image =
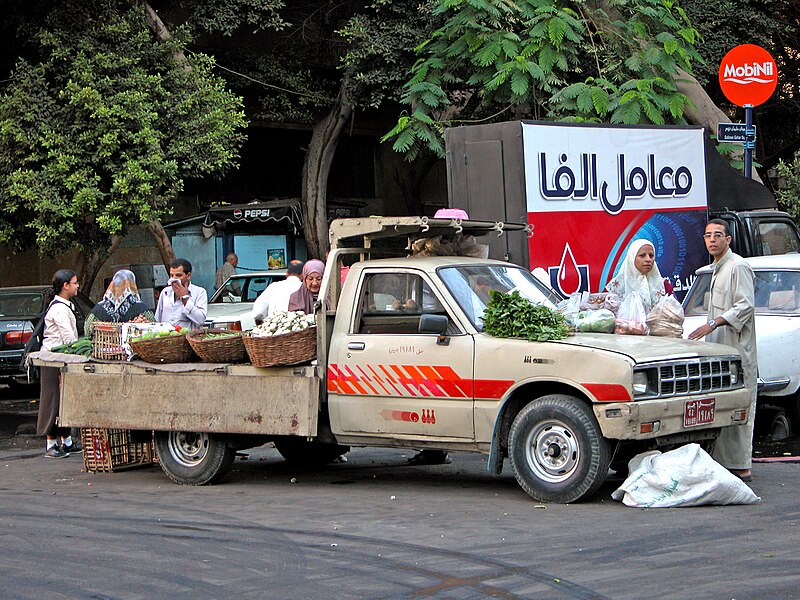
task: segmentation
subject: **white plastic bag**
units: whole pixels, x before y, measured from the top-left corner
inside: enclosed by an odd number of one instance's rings
[[[761,500],[747,485],[717,462],[695,442],[665,453],[656,450],[639,454],[629,461],[629,476],[618,489],[612,493],[612,498],[628,506],[644,508],[662,508],[706,505],[755,504]]]
[[[617,316],[615,333],[619,334],[636,335],[647,335],[646,312],[642,301],[637,292],[626,294],[621,303],[617,312]]]

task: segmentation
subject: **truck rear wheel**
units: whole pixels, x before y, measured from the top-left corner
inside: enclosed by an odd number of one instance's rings
[[[525,492],[537,501],[563,503],[575,502],[593,494],[605,480],[610,462],[610,450],[608,441],[604,439],[598,423],[591,409],[587,404],[572,396],[553,394],[536,399],[523,408],[514,420],[509,435],[509,454],[516,479]]]
[[[300,437],[288,437],[275,440],[275,447],[286,461],[296,466],[305,467],[319,467],[330,463],[340,456],[349,451],[350,447],[332,443],[310,441]]]
[[[235,458],[235,450],[229,446],[224,438],[213,434],[193,432],[156,432],[155,437],[159,460],[162,470],[176,483],[188,485],[202,485],[214,483],[222,479],[228,472]]]

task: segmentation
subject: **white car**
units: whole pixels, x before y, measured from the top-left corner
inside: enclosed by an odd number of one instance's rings
[[[233,275],[227,280],[223,286],[216,290],[209,300],[207,318],[205,324],[207,328],[241,330],[245,331],[253,328],[255,323],[251,313],[253,304],[258,295],[271,283],[285,279],[285,270],[276,270]]]
[[[759,430],[775,439],[790,437],[794,426],[795,431],[800,431],[800,318],[800,254],[790,254],[753,257],[746,259],[755,272],[755,329],[756,333],[759,385],[757,418],[756,425]],[[711,266],[700,268],[683,304],[685,313],[684,334],[685,338],[707,320],[709,289],[712,271]]]

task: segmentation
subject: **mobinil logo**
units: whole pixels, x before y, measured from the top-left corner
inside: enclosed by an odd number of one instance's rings
[[[767,61],[767,62],[739,65],[729,64],[725,65],[723,75],[724,81],[734,83],[745,85],[752,83],[771,83],[775,75],[773,62]]]

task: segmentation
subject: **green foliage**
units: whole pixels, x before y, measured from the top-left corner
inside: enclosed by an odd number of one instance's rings
[[[523,0],[513,3],[502,0],[438,0],[431,15],[442,23],[417,49],[419,57],[405,86],[403,101],[413,107],[384,138],[393,140],[393,148],[413,159],[423,147],[442,154],[441,130],[469,119],[489,119],[511,107],[536,118],[588,122],[681,124],[688,98],[677,89],[675,80],[679,69],[690,71],[692,63],[700,58],[694,46],[700,38],[682,10],[671,0],[613,0],[597,8],[584,1],[552,0]]]
[[[502,293],[492,290],[490,294],[491,299],[484,312],[484,332],[495,337],[506,338],[520,338],[532,341],[544,341],[562,339],[567,337],[569,331],[562,314],[543,305],[534,304],[515,291],[509,294]]]
[[[18,250],[35,244],[43,256],[62,252],[74,244],[86,252],[107,247],[111,235],[124,234],[130,226],[165,216],[169,202],[182,190],[184,178],[219,174],[236,164],[245,126],[242,100],[225,89],[222,80],[213,74],[214,60],[195,53],[187,65],[175,58],[184,47],[179,35],[165,44],[154,39],[139,9],[116,10],[112,3],[88,20],[77,19],[65,26],[64,12],[55,11],[50,23],[38,35],[40,62],[20,60],[0,99],[0,214],[0,240]]]
[[[800,223],[800,152],[798,151],[790,162],[779,161],[776,167],[778,178],[779,186],[776,192],[776,197],[780,205],[791,215],[795,222]]]

